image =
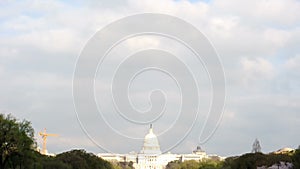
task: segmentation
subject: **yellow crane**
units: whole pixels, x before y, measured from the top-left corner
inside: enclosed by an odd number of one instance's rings
[[[46,146],[47,142],[47,137],[50,136],[56,137],[59,135],[55,134],[51,134],[46,132],[46,128],[45,127],[43,132],[39,132],[39,135],[42,137],[43,141],[42,149],[41,154],[46,155],[47,155],[47,150]]]

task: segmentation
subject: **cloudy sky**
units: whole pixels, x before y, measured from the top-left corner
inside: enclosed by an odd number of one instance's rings
[[[74,148],[83,148],[94,153],[103,152],[95,142],[114,152],[125,153],[131,151],[139,151],[142,145],[142,140],[116,139],[112,132],[103,130],[106,124],[97,122],[98,118],[88,112],[84,115],[82,120],[90,121],[85,127],[95,129],[89,131],[94,139],[94,143],[82,129],[78,121],[73,103],[72,88],[73,74],[78,57],[87,42],[98,30],[111,23],[126,16],[147,12],[167,14],[180,18],[190,23],[200,30],[210,41],[216,49],[223,64],[224,71],[226,75],[226,105],[222,120],[217,130],[209,141],[201,145],[208,153],[226,156],[239,154],[251,151],[253,141],[257,138],[260,140],[263,152],[269,152],[284,147],[296,148],[300,143],[299,131],[300,127],[300,19],[300,2],[296,0],[255,0],[251,1],[225,0],[188,1],[184,0],[147,0],[109,1],[96,1],[0,1],[0,112],[6,114],[11,113],[17,118],[31,121],[36,133],[46,127],[50,133],[56,133],[61,136],[54,138],[49,138],[48,147],[49,152],[57,153]],[[115,125],[115,129],[127,135],[133,135],[141,138],[147,133],[148,125],[130,125],[126,126],[110,111],[111,103],[101,94],[109,89],[109,84],[104,82],[106,78],[111,76],[114,63],[118,64],[124,51],[140,50],[148,46],[162,49],[171,50],[187,63],[191,64],[189,68],[200,75],[196,82],[203,85],[199,90],[204,94],[199,98],[204,110],[211,95],[206,93],[208,79],[201,75],[205,71],[191,60],[187,51],[171,40],[160,37],[145,36],[130,39],[112,52],[107,62],[108,67],[104,66],[96,78],[96,93],[100,94],[98,101],[109,124]],[[143,110],[147,108],[148,91],[154,88],[165,89],[167,94],[171,95],[167,103],[171,112],[178,107],[178,92],[172,80],[164,82],[167,77],[159,72],[145,72],[144,76],[139,76],[133,84],[132,101],[135,106]],[[201,125],[196,125],[188,137],[170,151],[187,153],[193,150],[198,143],[198,137]],[[193,119],[193,114],[184,111],[186,117],[178,125],[178,134],[172,138],[159,137],[163,149],[183,134],[180,129],[189,126],[189,119]],[[154,125],[158,134],[176,119],[172,119],[173,115],[168,114]],[[200,118],[195,120],[197,124],[202,124],[205,115],[200,113]],[[161,83],[151,85],[155,80]],[[42,140],[36,135],[38,143]]]

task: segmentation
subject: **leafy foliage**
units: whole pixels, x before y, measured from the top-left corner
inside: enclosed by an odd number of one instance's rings
[[[30,122],[24,120],[20,122],[10,115],[5,116],[5,115],[0,114],[0,169],[8,168],[29,168],[32,164],[34,156],[32,151],[34,147],[34,131],[32,127]]]
[[[129,162],[112,162],[113,168],[114,169],[134,169],[133,164],[133,162],[131,161]]]
[[[31,125],[31,123],[25,120],[19,121],[10,115],[6,116],[0,113],[0,169],[133,169],[133,163],[110,163],[102,159],[91,153],[88,153],[83,150],[72,150],[59,154],[55,157],[51,157],[43,155],[36,151],[35,152],[36,145],[34,141],[34,131]],[[278,164],[281,162],[287,162],[292,163],[295,169],[300,169],[300,146],[294,153],[282,154],[273,154],[251,153],[245,154],[241,156],[227,158],[225,161],[210,160],[194,161],[193,160],[181,162],[179,161],[175,161],[168,163],[166,169],[255,169],[260,166],[271,166],[274,164]]]
[[[297,150],[296,150],[294,155],[293,156],[293,160],[292,158],[293,164],[293,168],[295,169],[299,169],[300,167],[300,145]]]
[[[292,162],[292,156],[291,156],[287,154],[272,154],[254,153],[248,153],[238,157],[230,157],[225,160],[223,169],[256,169],[257,167],[264,166],[271,166],[275,164],[280,164],[280,162]]]
[[[299,169],[300,167],[300,150],[298,149],[295,153],[291,154],[272,154],[254,153],[250,153],[244,154],[240,156],[230,157],[226,158],[225,161],[209,160],[203,160],[198,162],[194,161],[183,161],[185,162],[175,161],[171,162],[167,165],[166,169],[255,169],[258,167],[265,166],[269,167],[275,164],[280,164],[281,162],[288,163],[292,163],[295,169]]]
[[[222,168],[223,164],[223,162],[214,160],[210,160],[209,159],[202,161],[200,164],[199,169],[218,169]]]
[[[71,166],[72,169],[111,169],[112,167],[112,165],[108,162],[104,160],[103,160],[91,153],[87,153],[83,150],[74,150],[60,154],[56,156],[56,159]]]
[[[55,157],[47,156],[43,155],[37,152],[35,152],[35,158],[34,165],[27,169],[114,169],[114,167],[109,162],[97,157],[94,154],[85,152],[84,150],[72,150],[59,154]]]
[[[223,162],[219,161],[206,159],[207,160],[199,161],[200,162],[193,160],[185,161],[183,162],[175,161],[168,163],[166,169],[221,169]]]
[[[102,159],[91,153],[87,153],[83,150],[74,150],[66,152],[60,154],[55,157],[51,157],[43,155],[36,151],[35,152],[36,145],[34,141],[34,131],[32,127],[31,128],[31,123],[25,120],[23,121],[19,121],[10,115],[5,116],[5,115],[0,114],[0,169],[66,169],[113,169],[113,166],[108,162]]]

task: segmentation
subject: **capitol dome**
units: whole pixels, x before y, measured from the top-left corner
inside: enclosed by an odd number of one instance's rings
[[[143,154],[161,154],[160,146],[158,140],[157,136],[153,133],[152,123],[150,126],[149,133],[145,136],[144,141],[144,142],[141,152]]]

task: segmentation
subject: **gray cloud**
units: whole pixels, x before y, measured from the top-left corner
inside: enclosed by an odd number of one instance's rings
[[[250,1],[245,4],[235,0],[227,1],[194,2],[182,1],[129,1],[116,2],[104,1],[99,3],[92,1],[85,2],[79,1],[72,3],[56,1],[34,2],[27,1],[19,2],[1,2],[0,19],[0,111],[6,113],[11,113],[20,119],[25,118],[32,122],[37,133],[45,127],[51,132],[60,134],[59,138],[49,141],[49,152],[60,152],[68,149],[81,147],[97,153],[101,150],[88,139],[80,128],[74,110],[72,96],[72,76],[77,57],[84,45],[95,32],[107,24],[127,15],[143,12],[157,12],[174,15],[186,20],[194,25],[208,37],[215,46],[222,60],[227,78],[227,95],[226,110],[221,125],[212,139],[202,147],[210,153],[229,155],[243,153],[251,150],[251,145],[256,137],[261,141],[263,151],[268,152],[285,146],[298,147],[300,137],[296,133],[300,127],[299,106],[299,57],[300,53],[299,46],[300,33],[299,28],[299,2],[295,0],[257,1]],[[138,151],[142,144],[140,140],[132,143],[128,140],[120,141],[112,141],[104,137],[99,128],[93,131],[100,136],[96,138],[109,143],[121,152]],[[150,44],[165,48],[169,48],[177,44],[167,43],[162,39],[155,41],[141,39],[136,41],[133,39],[123,46],[126,49],[131,46],[133,50]],[[173,150],[179,152],[189,152],[197,143],[197,133],[200,129],[195,129],[187,139]],[[123,128],[128,132],[136,131],[141,137],[148,131],[144,126],[135,128],[127,126]],[[199,71],[197,65],[190,60],[185,60],[194,70]],[[162,142],[162,146],[166,146],[173,138],[165,138]],[[181,48],[175,48],[176,53],[181,54],[186,52]],[[200,118],[196,127],[200,127],[202,122]],[[137,98],[142,97],[144,93],[138,93]],[[162,125],[154,130],[160,131],[159,127],[166,127]],[[133,43],[140,43],[136,48]],[[206,90],[207,84],[201,89]],[[117,63],[117,59],[110,62]]]

